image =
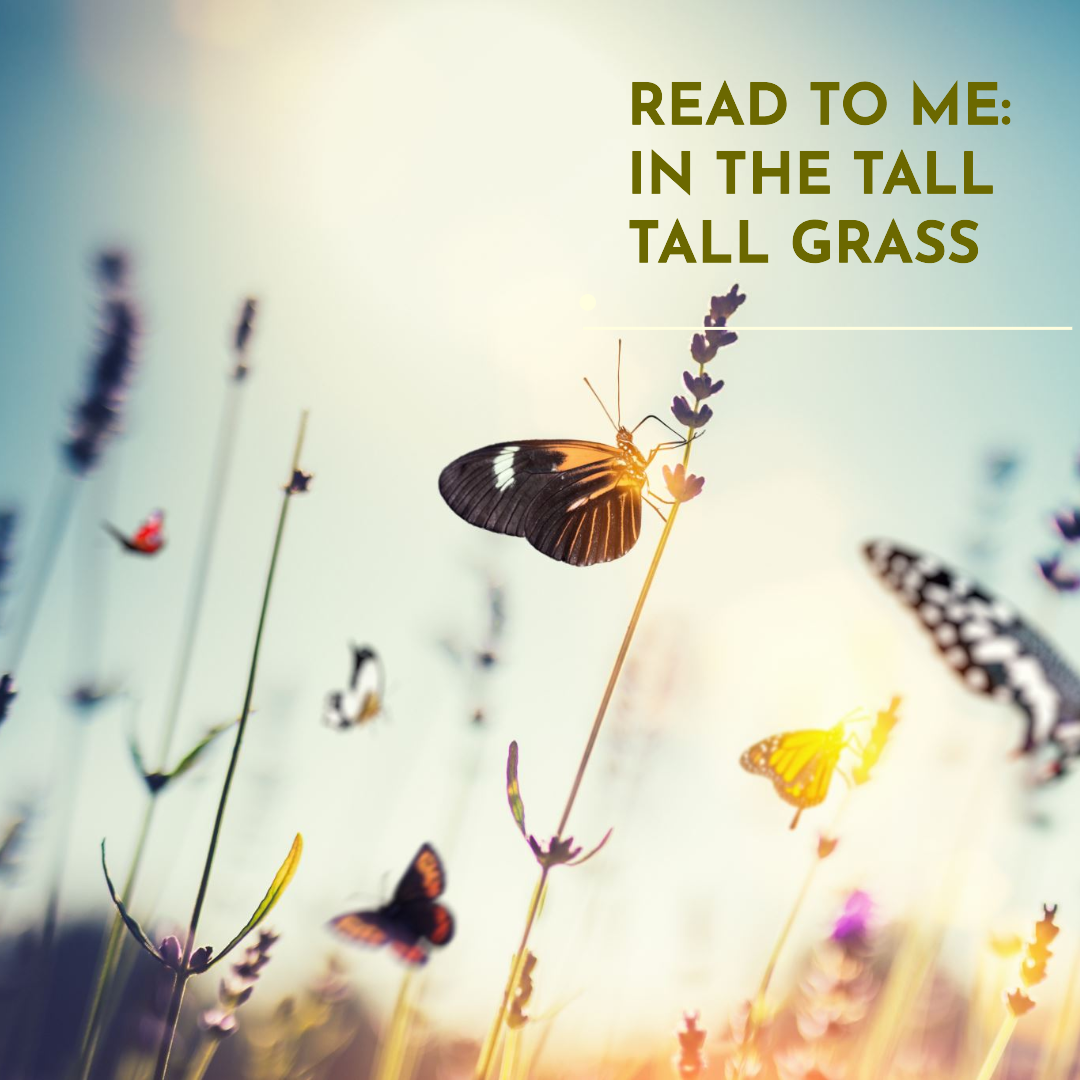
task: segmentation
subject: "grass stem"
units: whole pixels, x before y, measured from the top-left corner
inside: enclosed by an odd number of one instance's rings
[[[186,985],[189,979],[186,969],[191,956],[208,889],[232,784],[235,776],[252,704],[262,641],[268,614],[270,598],[292,495],[288,480],[283,493],[248,674],[244,700],[228,767],[223,784],[205,861],[186,936],[182,958],[182,967],[175,980],[154,1073],[154,1080],[165,1080]],[[308,415],[306,411],[302,413],[289,475],[289,481],[298,469],[304,440]]]
[[[1005,1016],[977,1076],[977,1080],[991,1080],[1004,1054],[1017,1023],[1017,1017],[1010,1012],[1006,1012]]]

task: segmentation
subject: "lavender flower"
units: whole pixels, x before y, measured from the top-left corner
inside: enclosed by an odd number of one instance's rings
[[[689,372],[684,372],[684,382],[687,388],[694,396],[697,401],[703,400],[719,392],[724,387],[724,380],[720,379],[713,383],[709,375],[704,373],[696,377]]]
[[[249,369],[247,362],[247,351],[253,330],[255,317],[257,313],[258,305],[257,299],[250,297],[245,300],[234,336],[234,350],[236,354],[236,363],[233,373],[233,378],[239,382],[247,376]]]
[[[1072,543],[1080,539],[1080,509],[1069,510],[1054,515],[1053,524],[1065,542]]]
[[[672,412],[678,422],[682,425],[696,430],[704,426],[711,418],[713,414],[712,409],[706,404],[701,404],[695,409],[690,406],[685,397],[679,395],[673,399]]]
[[[1058,592],[1074,592],[1080,589],[1080,576],[1064,567],[1060,555],[1054,555],[1049,557],[1037,559],[1036,563],[1038,571],[1044,580]]]
[[[864,938],[867,934],[873,909],[873,904],[869,894],[861,890],[855,890],[850,894],[845,902],[842,912],[835,922],[831,937],[833,941],[844,942],[854,938]]]
[[[700,494],[706,478],[686,473],[684,465],[680,462],[672,469],[667,466],[663,466],[662,471],[667,489],[674,499],[679,502],[686,502]]]
[[[140,321],[136,306],[126,291],[127,257],[121,252],[105,252],[98,259],[98,276],[105,290],[99,346],[93,359],[85,395],[75,409],[71,432],[63,448],[68,465],[78,476],[85,476],[97,465],[110,438],[119,430],[124,404],[136,363]]]
[[[271,930],[262,930],[253,945],[244,950],[242,959],[231,966],[231,975],[221,980],[218,993],[218,1005],[204,1011],[199,1020],[200,1025],[211,1038],[222,1039],[234,1033],[237,1028],[236,1011],[250,999],[263,969],[270,959],[269,951],[279,938]]]
[[[285,489],[288,495],[292,495],[302,493],[308,493],[313,474],[296,469],[288,485]]]
[[[684,1014],[683,1028],[676,1032],[679,1043],[679,1053],[674,1060],[678,1076],[686,1078],[701,1076],[705,1072],[706,1062],[703,1053],[703,1049],[707,1033],[698,1027],[698,1012]]]
[[[12,702],[17,695],[15,684],[14,676],[8,672],[0,676],[0,724],[6,719]]]

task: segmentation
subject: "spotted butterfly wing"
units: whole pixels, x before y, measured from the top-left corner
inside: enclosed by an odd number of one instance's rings
[[[646,462],[625,428],[619,428],[616,447],[596,442],[572,440],[533,440],[495,444],[461,456],[441,471],[439,491],[453,511],[471,524],[493,532],[526,538],[532,546],[552,559],[581,567],[619,559],[633,547],[639,537]]]
[[[1062,775],[1066,758],[1080,754],[1080,677],[1043,636],[1020,618],[1011,606],[932,556],[880,540],[866,544],[863,551],[874,569],[916,614],[943,657],[970,690],[1018,706],[1024,714],[1026,727],[1020,753],[1028,753],[1053,744],[1059,756],[1049,775]]]
[[[337,932],[355,943],[373,946],[388,945],[400,959],[409,964],[418,965],[427,963],[429,946],[443,946],[451,940],[454,930],[454,920],[448,908],[436,900],[445,890],[445,872],[441,859],[430,844],[423,844],[399,882],[389,903],[375,910],[350,912],[331,920],[330,926]]]
[[[753,745],[743,753],[739,762],[746,771],[771,778],[775,789],[782,799],[797,808],[791,827],[795,829],[803,811],[824,801],[843,745],[843,724],[828,730],[812,729],[796,731],[772,736]]]

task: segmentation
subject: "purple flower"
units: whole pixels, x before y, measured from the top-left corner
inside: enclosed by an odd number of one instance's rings
[[[1060,556],[1056,555],[1050,557],[1037,560],[1037,569],[1044,580],[1058,592],[1073,592],[1080,589],[1080,576],[1064,567]]]
[[[212,946],[204,946],[195,950],[191,955],[189,962],[189,970],[193,972],[198,973],[205,971],[209,964],[213,951]]]
[[[1074,509],[1069,511],[1065,511],[1054,515],[1053,524],[1064,540],[1070,543],[1080,539],[1080,510]]]
[[[199,1019],[199,1024],[211,1038],[223,1039],[234,1033],[237,1029],[237,1019],[231,1012],[218,1008],[212,1008],[203,1012]]]
[[[247,362],[247,350],[253,330],[254,322],[258,307],[258,300],[250,297],[245,300],[235,332],[234,339],[234,348],[237,358],[232,377],[239,382],[248,374],[249,368]]]
[[[855,938],[863,938],[867,935],[873,908],[873,904],[869,894],[861,890],[855,890],[846,899],[842,912],[835,922],[831,937],[834,941],[843,943]]]
[[[724,387],[724,380],[720,379],[714,383],[708,374],[704,373],[695,377],[689,372],[684,372],[684,382],[687,388],[694,396],[697,401],[703,400],[719,392]]]
[[[314,475],[298,469],[294,471],[290,481],[285,490],[290,495],[301,493],[307,493]]]
[[[182,959],[182,949],[177,936],[169,935],[161,941],[158,947],[158,951],[166,966],[175,970],[179,969]]]
[[[679,423],[692,429],[697,429],[702,427],[712,418],[713,412],[707,404],[702,404],[696,409],[692,409],[684,396],[678,396],[673,399],[672,412]]]
[[[739,294],[737,284],[732,286],[728,293],[722,296],[714,296],[711,301],[710,314],[714,325],[721,326],[725,325],[727,319],[731,317],[746,298],[745,294]]]
[[[99,461],[108,441],[119,429],[124,404],[136,364],[140,322],[138,312],[132,300],[123,290],[128,263],[121,253],[111,252],[101,256],[99,275],[108,292],[102,308],[102,324],[98,349],[92,361],[90,374],[84,397],[75,408],[70,435],[63,448],[68,465],[79,477],[88,474]]]
[[[671,470],[667,465],[663,466],[662,471],[667,489],[674,499],[679,502],[687,502],[699,495],[705,482],[705,478],[691,474],[686,474],[683,463],[679,463]]]

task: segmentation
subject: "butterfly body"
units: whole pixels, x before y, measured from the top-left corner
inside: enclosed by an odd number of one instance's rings
[[[1050,746],[1058,754],[1047,778],[1063,775],[1067,759],[1080,755],[1080,676],[1045,637],[1028,624],[1007,603],[932,556],[885,541],[876,541],[866,544],[863,551],[874,569],[916,615],[946,662],[969,690],[1018,707],[1025,716],[1025,731],[1018,753],[1029,754]]]
[[[442,862],[432,846],[425,843],[419,850],[399,882],[390,901],[379,908],[346,913],[331,920],[330,927],[352,942],[376,947],[388,945],[399,959],[410,965],[421,965],[427,962],[430,946],[445,946],[452,938],[454,931],[454,920],[448,909],[436,900],[445,890],[445,872]]]
[[[165,545],[163,530],[164,513],[160,510],[150,513],[130,537],[108,522],[102,523],[105,529],[127,552],[147,556],[157,554]]]
[[[749,772],[767,776],[782,799],[797,808],[790,827],[795,828],[804,810],[820,804],[827,796],[832,776],[846,743],[845,724],[841,722],[828,729],[807,729],[772,736],[756,743],[744,752],[740,760],[742,767]]]
[[[647,481],[648,460],[635,445],[630,430],[619,425],[615,445],[579,440],[531,440],[494,444],[461,456],[443,470],[439,480],[440,493],[454,512],[472,524],[489,531],[521,537],[550,558],[576,566],[587,566],[620,558],[634,546],[640,533],[642,493]]]

